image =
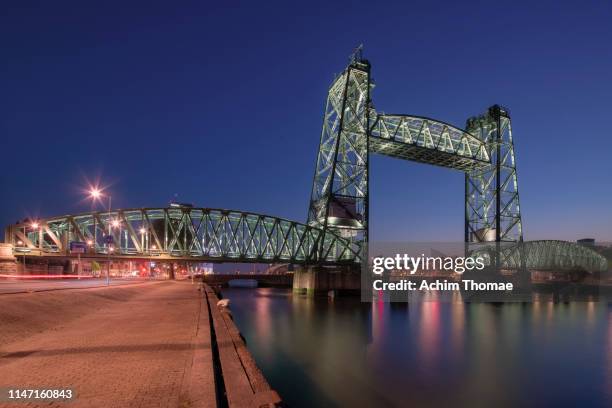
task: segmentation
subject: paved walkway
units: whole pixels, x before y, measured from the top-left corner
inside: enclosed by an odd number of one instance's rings
[[[95,287],[102,287],[107,286],[106,280],[104,278],[100,279],[65,279],[51,280],[9,279],[0,279],[0,294],[5,294],[42,291],[65,289],[71,289]],[[113,286],[130,284],[148,282],[148,280],[143,278],[138,279],[111,279],[109,283]]]
[[[0,344],[0,387],[39,388],[72,388],[77,394],[77,400],[69,403],[5,404],[0,406],[17,406],[122,407],[181,407],[214,406],[214,382],[210,344],[196,339],[210,339],[207,306],[196,286],[186,282],[162,282],[124,287],[86,289],[104,298],[104,302],[99,309],[55,327],[8,344]],[[11,298],[14,303],[26,298],[30,305],[34,296],[69,296],[82,290],[66,290],[57,292],[2,296],[3,300]],[[125,299],[115,293],[127,290],[138,290],[137,294]],[[198,370],[192,371],[194,360]],[[48,310],[50,319],[54,311]]]

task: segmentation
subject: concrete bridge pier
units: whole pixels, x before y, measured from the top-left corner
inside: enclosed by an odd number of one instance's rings
[[[13,246],[10,244],[0,243],[0,274],[4,274],[9,275],[17,274],[17,261],[13,253]]]
[[[293,292],[312,296],[317,295],[326,295],[332,290],[336,294],[359,294],[361,285],[360,271],[359,267],[349,266],[336,266],[332,267],[322,266],[299,266],[295,268],[293,276]]]

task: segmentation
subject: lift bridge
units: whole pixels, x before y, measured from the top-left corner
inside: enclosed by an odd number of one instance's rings
[[[261,214],[220,209],[181,207],[132,209],[61,216],[8,226],[5,240],[13,246],[15,254],[27,256],[68,256],[70,241],[87,242],[91,256],[104,255],[113,259],[155,257],[161,259],[219,262],[290,263],[306,265],[358,265],[366,263],[369,226],[369,154],[378,154],[406,160],[454,169],[465,174],[465,241],[468,251],[498,246],[492,261],[500,268],[533,268],[537,269],[580,268],[591,271],[607,270],[607,260],[592,250],[578,245],[560,241],[523,242],[523,232],[511,120],[508,109],[494,104],[484,114],[467,119],[465,130],[441,121],[421,116],[383,113],[376,110],[371,98],[372,89],[371,66],[358,49],[343,72],[335,78],[328,92],[307,220],[303,223]]]

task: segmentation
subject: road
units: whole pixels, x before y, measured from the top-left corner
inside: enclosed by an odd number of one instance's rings
[[[135,407],[206,407],[215,405],[215,392],[207,306],[196,286],[188,282],[164,281],[82,290],[67,290],[17,294],[0,296],[0,319],[3,329],[0,335],[0,387],[39,388],[71,388],[77,396],[75,401],[65,403],[11,404],[0,402],[0,406]],[[199,343],[196,338],[208,339],[206,343]]]
[[[106,286],[106,279],[89,279],[38,280],[6,279],[0,279],[0,294],[5,294],[54,290],[63,289],[90,288]],[[110,284],[114,286],[146,282],[146,279],[111,279]]]

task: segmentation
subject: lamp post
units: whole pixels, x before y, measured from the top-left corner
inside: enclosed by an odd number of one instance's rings
[[[109,193],[108,198],[108,236],[112,237],[112,230],[113,224],[117,223],[118,226],[118,220],[110,221],[111,213],[111,209],[112,197]],[[107,286],[110,285],[110,257],[111,247],[110,243],[107,243],[107,269],[106,282]],[[91,188],[89,192],[90,196],[94,201],[101,198],[103,192],[95,187]],[[95,244],[96,230],[95,219],[95,215],[94,217],[94,246]]]
[[[22,274],[25,274],[26,261],[25,258],[25,253],[24,251],[23,258],[23,269]],[[22,245],[23,247],[23,241],[19,240],[17,242],[17,246],[21,247]]]
[[[145,236],[146,232],[146,228],[142,227],[141,227],[139,231],[141,235],[141,249],[143,256],[145,253],[145,248],[146,238]],[[148,245],[147,246],[148,248]]]
[[[148,265],[149,273],[149,278],[152,279],[151,265],[152,259],[152,250],[156,250],[156,245],[152,245],[150,250],[149,251],[149,261]]]
[[[109,237],[113,238],[108,240],[111,241],[114,243],[114,236],[112,233],[112,228],[115,228],[119,226],[119,221],[116,219],[111,222],[110,219],[111,214],[110,207],[110,195],[109,197],[109,211],[108,215],[109,219]],[[110,285],[110,272],[111,264],[110,253],[114,251],[114,246],[112,246],[109,242],[107,249],[107,262],[108,266],[107,271],[107,286]]]
[[[93,241],[91,240],[87,240],[88,253],[89,251],[90,253],[91,248],[93,244]],[[91,271],[91,275],[94,276],[93,265],[94,264],[90,263]],[[83,271],[81,270],[78,272],[80,273]],[[95,228],[95,223],[94,226]],[[95,221],[95,218],[94,219]],[[95,232],[95,229],[94,230]],[[79,263],[80,265],[80,262]]]
[[[100,189],[95,188],[91,188],[89,192],[90,199],[91,197],[92,199],[92,210],[96,211],[95,210],[95,208],[96,200],[100,199],[101,193]],[[97,235],[97,231],[96,218],[95,214],[92,214],[93,220],[93,248],[94,254],[96,253]]]
[[[145,235],[146,233],[146,228],[142,227],[141,227],[139,231],[141,235],[141,249],[144,254],[145,249],[145,245],[146,239]]]
[[[30,223],[29,227],[35,232],[40,229],[39,228],[39,223],[36,221],[34,221]],[[26,274],[26,249],[24,249],[23,256],[23,274]],[[24,235],[26,239],[29,239],[28,234],[28,225],[24,224]],[[17,243],[18,246],[27,246],[27,244],[20,240]],[[38,240],[40,238],[39,236],[35,238]]]

